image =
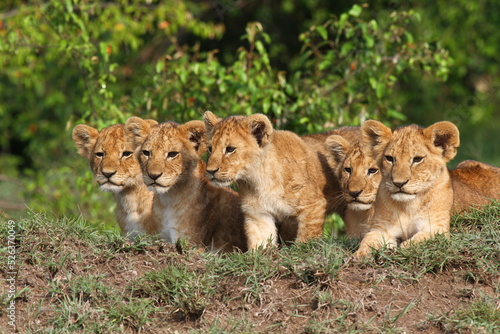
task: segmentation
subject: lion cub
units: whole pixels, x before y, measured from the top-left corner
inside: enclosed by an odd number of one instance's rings
[[[402,247],[427,239],[439,233],[449,234],[450,219],[453,202],[453,190],[449,172],[445,164],[455,156],[459,145],[459,132],[456,126],[449,122],[438,122],[425,129],[414,125],[399,128],[392,132],[388,127],[377,121],[366,121],[361,128],[363,139],[371,149],[379,164],[382,174],[382,178],[374,205],[374,213],[369,231],[364,236],[358,250],[353,256],[358,259],[367,256],[372,249],[376,249],[385,244],[389,247],[396,247],[400,240]]]
[[[342,194],[348,205],[342,217],[345,223],[347,236],[362,238],[369,229],[374,212],[373,206],[382,177],[379,171],[378,163],[373,156],[371,150],[361,141],[348,141],[344,136],[332,135],[325,140],[326,144],[336,162],[335,175],[341,184]],[[488,204],[492,199],[500,200],[500,168],[476,161],[469,160],[459,163],[455,169],[449,170],[453,189],[453,199],[452,214],[460,213],[474,207],[478,207]]]
[[[332,204],[338,196],[338,185],[332,183],[323,171],[327,166],[322,160],[322,153],[314,149],[325,150],[324,143],[319,144],[317,138],[303,139],[291,132],[274,130],[268,118],[260,113],[249,116],[233,116],[222,120],[208,110],[204,115],[209,141],[209,154],[206,175],[216,185],[227,186],[235,182],[242,199],[242,207],[245,214],[245,229],[249,249],[254,249],[262,245],[277,244],[278,230],[295,231],[296,241],[302,242],[322,235],[325,214],[335,208],[339,203]]]
[[[165,122],[150,128],[147,122],[137,117],[132,117],[126,122],[125,129],[126,134],[133,140],[138,149],[139,159],[145,184],[156,194],[155,201],[153,205],[153,215],[155,220],[161,222],[161,236],[168,241],[174,242],[181,238],[186,238],[195,244],[202,245],[214,251],[231,251],[235,248],[246,251],[246,242],[243,226],[244,219],[238,194],[229,189],[216,187],[210,184],[205,177],[205,164],[201,159],[201,155],[206,151],[206,139],[204,122],[198,121],[192,121],[182,125],[172,122]]]
[[[348,141],[344,136],[336,135],[332,135],[326,139],[325,143],[336,163],[336,167],[333,176],[339,180],[342,192],[342,196],[347,203],[346,208],[342,216],[346,229],[347,236],[362,238],[369,229],[369,225],[374,212],[373,207],[382,177],[376,160],[373,158],[371,150],[364,146],[360,140]]]
[[[148,190],[142,180],[142,175],[139,163],[134,154],[134,144],[125,136],[123,124],[118,124],[105,128],[100,131],[84,124],[79,124],[73,129],[72,137],[80,155],[89,161],[92,170],[101,190],[114,193],[117,204],[116,217],[123,235],[131,238],[140,233],[155,234],[159,232],[158,227],[152,219],[151,214],[153,198],[153,193]],[[153,120],[146,120],[147,126],[158,123]]]

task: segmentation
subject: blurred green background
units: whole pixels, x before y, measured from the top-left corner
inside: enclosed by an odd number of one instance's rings
[[[500,166],[499,148],[500,112],[500,1],[391,1],[274,0],[106,1],[64,0],[29,1],[7,0],[0,3],[0,215],[3,220],[23,216],[28,211],[43,211],[56,216],[83,216],[93,225],[116,229],[112,194],[98,191],[86,162],[78,155],[71,139],[71,129],[80,122],[100,128],[125,120],[132,115],[181,122],[201,118],[202,111],[211,110],[221,117],[233,114],[266,113],[277,127],[305,134],[347,125],[359,125],[364,119],[378,119],[393,127],[414,123],[426,126],[441,120],[453,121],[461,131],[461,147],[450,167],[465,159],[474,159]]]

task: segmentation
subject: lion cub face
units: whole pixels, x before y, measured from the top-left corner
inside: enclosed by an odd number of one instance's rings
[[[137,159],[134,155],[134,143],[125,136],[123,124],[118,124],[105,128],[100,131],[83,124],[79,124],[73,130],[72,137],[80,155],[88,160],[97,182],[101,190],[117,193],[128,187],[132,187],[141,183],[141,172],[139,163]],[[146,122],[155,123],[152,119]]]
[[[430,190],[443,173],[447,173],[446,163],[455,156],[459,145],[459,132],[455,125],[449,122],[439,122],[425,129],[414,125],[404,127],[397,129],[393,132],[379,121],[368,121],[363,124],[362,129],[363,140],[371,146],[374,153],[380,160],[380,164],[383,177],[382,185],[394,201],[405,202],[411,201],[421,194]]]
[[[377,162],[372,156],[371,152],[359,142],[349,143],[344,137],[337,135],[332,135],[325,140],[327,146],[337,163],[335,173],[340,182],[343,196],[349,209],[359,211],[369,210],[375,200],[382,176],[379,170]]]
[[[166,193],[173,187],[191,178],[192,172],[196,167],[201,155],[204,151],[206,146],[205,141],[205,131],[203,122],[199,121],[192,121],[182,125],[172,122],[167,122],[151,127],[143,120],[137,117],[132,117],[127,122],[125,126],[125,131],[139,149],[138,156],[144,182],[149,189],[157,193]]]
[[[207,136],[210,143],[208,150],[210,155],[207,163],[206,174],[207,178],[214,184],[218,186],[227,186],[240,179],[244,179],[248,171],[255,169],[261,163],[260,158],[261,150],[267,145],[269,136],[272,132],[272,126],[267,117],[259,114],[255,114],[247,117],[239,116],[229,117],[222,120],[209,111],[204,114],[205,125],[207,129]]]

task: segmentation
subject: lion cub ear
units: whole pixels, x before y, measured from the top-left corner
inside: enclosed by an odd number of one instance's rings
[[[195,120],[196,121],[190,121],[180,126],[187,132],[189,141],[193,144],[195,149],[199,155],[203,154],[206,150],[207,146],[206,131],[204,122]]]
[[[364,122],[361,126],[362,142],[369,147],[372,152],[376,158],[382,155],[386,147],[390,141],[392,137],[392,133],[391,129],[386,126],[382,123],[378,121],[373,120],[369,120]]]
[[[447,162],[454,158],[457,153],[457,149],[460,143],[459,135],[459,131],[457,127],[452,123],[447,121],[441,121],[443,122],[438,122],[424,129],[424,133],[425,137],[429,138],[434,145],[435,146],[443,149],[442,155],[445,161]]]
[[[125,135],[132,140],[135,147],[139,147],[146,139],[149,134],[151,127],[157,124],[157,122],[152,120],[145,120],[136,116],[129,118],[125,124],[124,129]]]
[[[251,133],[256,139],[259,146],[263,147],[267,145],[269,141],[269,138],[273,132],[273,128],[271,123],[267,116],[260,114],[254,114],[247,117],[246,120],[249,129]]]
[[[349,142],[343,137],[338,135],[331,135],[326,139],[325,144],[328,150],[331,152],[334,159],[336,163],[341,163],[345,159],[346,153],[350,146]]]
[[[145,119],[145,121],[149,124],[150,124],[151,127],[156,125],[159,123],[155,120],[151,119]]]
[[[211,133],[216,124],[218,124],[222,119],[218,117],[210,111],[207,110],[204,114],[203,116],[204,122],[206,128],[206,132]]]
[[[90,160],[90,155],[96,143],[99,134],[98,130],[89,126],[82,124],[78,124],[80,125],[75,126],[72,132],[72,138],[78,150],[78,153],[83,157]]]

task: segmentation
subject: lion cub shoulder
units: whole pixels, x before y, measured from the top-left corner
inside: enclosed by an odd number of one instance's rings
[[[492,166],[488,164],[471,160],[467,160],[458,164],[455,169],[451,170],[450,172],[454,194],[453,213],[459,213],[465,211],[473,207],[478,207],[486,205],[492,200],[500,200],[500,168]]]
[[[150,128],[145,121],[137,117],[132,117],[126,122],[125,129],[126,134],[133,140],[138,150],[139,160],[144,182],[148,188],[156,194],[153,206],[153,215],[156,221],[161,222],[161,236],[168,241],[173,242],[184,237],[195,244],[204,246],[213,251],[231,251],[235,249],[246,250],[246,241],[243,229],[243,216],[240,199],[237,193],[227,188],[219,188],[211,185],[205,177],[205,165],[200,156],[206,151],[206,139],[204,122],[198,121],[193,121],[180,125],[173,122],[166,122]]]
[[[158,234],[158,227],[152,219],[151,214],[153,198],[153,193],[148,191],[142,181],[142,175],[139,163],[135,155],[133,142],[125,136],[123,124],[112,125],[100,131],[83,123],[73,128],[72,137],[80,155],[89,161],[90,167],[101,190],[114,193],[117,204],[117,219],[123,235],[128,235],[132,237],[138,233]],[[147,120],[146,124],[152,125],[158,123],[153,120]]]
[[[361,128],[363,139],[371,149],[379,164],[382,175],[382,179],[374,204],[374,213],[369,231],[362,239],[360,247],[354,255],[357,259],[366,256],[372,248],[378,248],[384,244],[390,247],[396,247],[400,241],[403,248],[411,243],[418,242],[431,237],[438,233],[448,234],[453,198],[453,192],[450,176],[445,164],[455,156],[459,142],[459,132],[455,125],[449,122],[438,122],[424,129],[415,125],[398,128],[394,132],[378,121],[366,121]]]

